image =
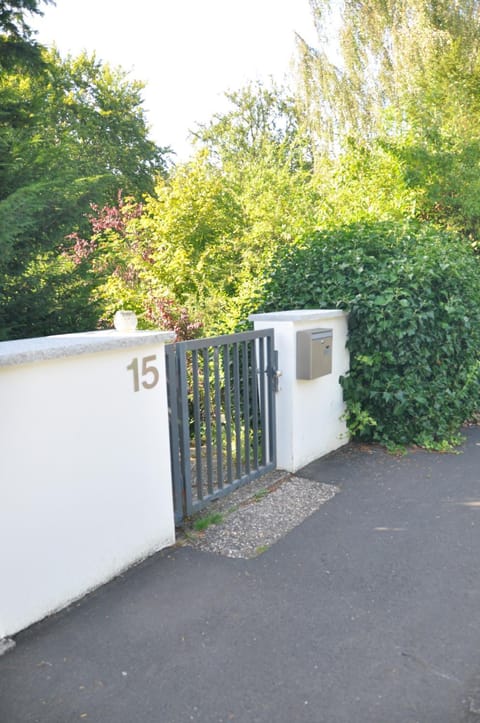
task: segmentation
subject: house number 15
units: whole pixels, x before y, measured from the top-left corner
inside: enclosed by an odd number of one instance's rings
[[[159,380],[159,373],[157,367],[152,363],[156,361],[156,355],[151,355],[142,358],[141,360],[134,358],[130,364],[126,368],[133,372],[133,380],[134,392],[140,391],[140,378],[144,379],[141,383],[144,389],[151,389],[156,386]],[[141,373],[139,369],[139,361],[141,361]]]

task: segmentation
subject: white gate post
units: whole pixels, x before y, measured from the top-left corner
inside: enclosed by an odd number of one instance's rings
[[[248,319],[254,322],[255,329],[273,328],[275,335],[275,348],[278,352],[279,386],[276,401],[277,468],[294,472],[314,460],[334,450],[348,442],[348,431],[343,416],[345,409],[339,378],[349,371],[349,354],[346,348],[348,314],[340,310],[295,310],[251,315]],[[318,329],[332,329],[332,372],[313,379],[297,379],[297,332]]]

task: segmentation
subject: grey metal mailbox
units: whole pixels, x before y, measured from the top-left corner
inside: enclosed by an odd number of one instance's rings
[[[312,329],[314,330],[300,331],[297,332],[296,379],[314,379],[331,373],[332,369],[332,345],[333,329]]]

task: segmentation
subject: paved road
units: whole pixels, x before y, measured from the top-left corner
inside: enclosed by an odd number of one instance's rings
[[[303,477],[339,484],[342,491],[262,556],[250,561],[230,559],[186,548],[163,552],[68,610],[17,636],[17,648],[0,659],[0,723],[187,723],[441,723],[480,723],[480,428],[471,428],[461,455],[414,452],[396,459],[375,448],[351,446],[302,470]]]

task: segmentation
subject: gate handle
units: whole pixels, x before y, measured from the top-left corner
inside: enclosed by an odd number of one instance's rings
[[[275,392],[279,392],[279,382],[280,378],[283,374],[281,370],[277,369],[273,370],[273,388]]]

